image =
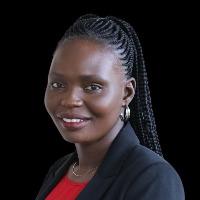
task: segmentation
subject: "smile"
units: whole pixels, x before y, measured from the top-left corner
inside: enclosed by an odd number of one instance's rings
[[[90,121],[90,119],[84,119],[72,118],[74,119],[66,118],[62,118],[61,121],[62,127],[66,128],[67,130],[74,131],[81,129],[87,126]]]
[[[63,121],[66,122],[83,122],[85,120],[81,119],[73,119],[63,118]]]

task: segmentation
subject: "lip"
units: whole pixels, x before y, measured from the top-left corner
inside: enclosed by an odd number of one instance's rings
[[[72,113],[61,113],[57,114],[57,116],[58,117],[61,124],[63,128],[65,128],[71,131],[75,131],[83,128],[90,122],[91,118],[92,117],[90,117],[83,115]],[[73,119],[81,119],[81,121],[79,122],[66,122],[62,119],[64,118]]]
[[[83,115],[72,113],[60,113],[55,115],[58,116],[56,117],[63,119],[63,118],[74,119],[78,119],[87,120],[92,118],[84,115]]]
[[[65,122],[61,119],[60,118],[62,126],[65,128],[66,128],[71,131],[75,131],[83,128],[86,126],[87,126],[87,124],[91,121],[87,119],[88,120],[84,119],[83,121],[79,122]]]

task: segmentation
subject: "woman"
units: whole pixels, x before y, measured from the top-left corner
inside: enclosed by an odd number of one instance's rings
[[[132,26],[123,20],[110,16],[104,18],[94,15],[84,15],[79,18],[66,32],[59,42],[54,54],[48,76],[48,83],[45,95],[45,105],[48,112],[63,138],[68,142],[75,144],[76,151],[58,160],[50,169],[37,196],[36,200],[70,200],[74,199],[83,200],[123,200],[153,200],[184,200],[184,190],[179,176],[170,164],[162,158],[162,154],[156,130],[143,55],[139,40]],[[130,119],[129,104],[133,111]]]

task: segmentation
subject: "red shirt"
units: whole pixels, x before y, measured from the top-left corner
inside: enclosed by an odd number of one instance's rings
[[[75,182],[71,180],[66,176],[64,176],[55,187],[48,195],[45,200],[75,200],[79,194],[84,188],[87,184],[89,182],[85,182],[81,183]]]

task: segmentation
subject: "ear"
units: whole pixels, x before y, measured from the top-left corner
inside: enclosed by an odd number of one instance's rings
[[[132,76],[131,78],[125,81],[124,86],[124,91],[123,102],[123,106],[128,105],[129,105],[129,104],[132,100],[134,98],[136,87],[136,82],[134,78]]]

